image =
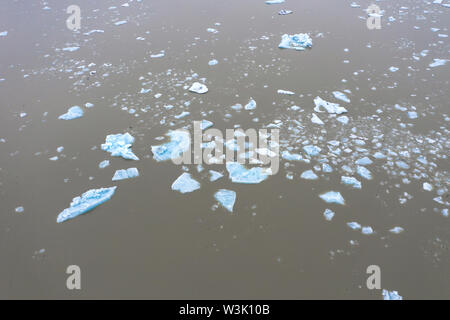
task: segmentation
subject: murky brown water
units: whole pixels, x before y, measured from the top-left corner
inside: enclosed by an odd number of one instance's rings
[[[360,8],[352,8],[349,1],[288,1],[280,5],[266,5],[263,0],[194,1],[164,0],[129,1],[129,7],[122,7],[124,1],[5,1],[0,8],[0,30],[9,32],[0,38],[0,129],[0,298],[74,298],[299,299],[303,298],[382,299],[381,291],[366,289],[367,266],[380,265],[382,289],[395,290],[406,299],[450,298],[450,225],[445,213],[449,206],[449,64],[432,68],[433,59],[450,59],[448,35],[449,8],[423,0],[376,2],[385,11],[380,30],[369,30],[366,25],[368,1],[359,0]],[[202,184],[200,190],[182,195],[169,187],[184,170],[171,162],[155,162],[150,148],[169,130],[187,126],[200,119],[211,120],[220,131],[235,127],[260,129],[280,119],[280,150],[303,154],[303,144],[318,145],[322,153],[309,163],[281,160],[279,173],[256,185],[232,184],[223,165],[205,166],[203,173],[188,165],[191,175]],[[119,186],[112,199],[91,212],[59,225],[55,217],[70,204],[71,199],[92,188]],[[129,132],[137,139],[132,149],[141,161],[125,161],[99,149],[108,134]],[[325,125],[311,123],[315,96],[345,106],[349,120],[346,126],[327,113],[317,113]],[[282,34],[310,33],[314,47],[303,52],[277,49]],[[215,205],[214,193],[221,188],[235,190],[238,196],[232,214]],[[73,3],[81,7],[81,32],[72,32],[66,26],[66,8]],[[66,287],[68,265],[80,265],[82,289],[70,291]],[[210,92],[199,96],[185,89],[194,74],[204,78]],[[141,177],[112,183],[111,179],[116,169],[138,167]],[[367,166],[374,178],[368,181],[354,172],[356,160],[367,156],[374,162]],[[318,195],[329,190],[339,191],[345,199],[346,205],[326,204]],[[68,122],[57,118],[73,105],[83,106],[84,117]],[[258,104],[256,110],[237,112],[229,107],[237,103],[245,105],[252,96]],[[373,228],[374,234],[366,235],[345,225],[352,220]],[[340,183],[341,176],[355,176],[362,184],[361,191]],[[312,181],[299,178],[301,173],[314,168],[319,178]],[[208,169],[224,172],[224,177],[214,182],[208,181]],[[337,90],[346,93],[352,103],[339,102],[331,93]],[[327,148],[331,140],[340,141],[340,154]],[[332,221],[326,221],[322,213],[327,207],[336,213]],[[330,174],[318,169],[325,160],[334,169]],[[295,13],[285,16],[277,15],[280,9],[291,9]],[[99,170],[98,163],[110,159],[111,166]],[[397,225],[405,230],[398,235],[388,231]],[[278,89],[294,91],[292,96],[276,94]],[[409,119],[407,111],[417,111],[418,119]],[[372,157],[378,151],[388,156],[385,160]],[[179,120],[174,117],[186,110],[191,114]],[[402,170],[395,161],[404,161],[410,168]],[[424,181],[434,186],[432,191],[423,190]],[[164,49],[165,57],[150,58]],[[207,63],[214,58],[220,62],[213,67]],[[121,26],[113,23],[122,20],[129,21]],[[80,46],[73,52],[61,49]],[[23,214],[14,210],[23,205]],[[214,27],[219,33],[206,32]],[[345,173],[346,164],[353,173]],[[301,110],[289,109],[296,104]],[[152,91],[140,94],[142,88]],[[87,34],[91,30],[105,31]]]

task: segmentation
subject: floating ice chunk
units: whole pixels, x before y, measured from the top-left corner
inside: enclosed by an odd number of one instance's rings
[[[389,231],[393,233],[398,234],[404,231],[405,230],[401,227],[396,226],[396,227],[393,228],[389,230]]]
[[[105,160],[99,163],[99,168],[102,169],[103,169],[109,166],[110,165],[110,161],[109,160]]]
[[[303,155],[297,154],[292,154],[288,151],[283,151],[282,154],[282,158],[289,161],[300,161],[304,160],[302,156]]]
[[[171,138],[170,142],[157,146],[150,146],[153,154],[153,158],[157,161],[165,161],[171,159],[176,159],[180,157],[183,153],[189,150],[191,142],[190,134],[188,132],[179,130],[170,131],[166,134]]]
[[[386,158],[386,154],[385,156],[384,154],[380,152],[376,152],[373,156],[374,158],[379,159],[384,159]]]
[[[309,156],[316,156],[320,153],[321,149],[322,148],[312,145],[306,145],[308,146],[304,146],[303,149]]]
[[[61,50],[64,51],[73,52],[78,50],[81,48],[78,46],[74,46],[72,47],[66,47]]]
[[[372,227],[368,226],[364,227],[362,227],[362,230],[361,230],[363,234],[368,235],[373,234],[373,230]]]
[[[280,4],[285,2],[285,0],[268,0],[264,2],[267,4]]]
[[[88,103],[85,104],[85,107],[87,108],[91,108],[95,105],[93,104],[88,102]]]
[[[70,108],[69,108],[66,114],[59,116],[59,119],[64,120],[71,120],[75,119],[80,118],[82,117],[84,113],[82,109],[78,106],[74,106]]]
[[[311,118],[311,122],[319,125],[324,125],[324,123],[317,115],[313,113]]]
[[[283,9],[279,11],[278,14],[281,15],[286,15],[291,14],[294,12],[291,10],[285,10]]]
[[[280,89],[278,90],[277,91],[278,94],[289,95],[294,95],[295,93],[291,91],[283,90]]]
[[[408,117],[411,119],[417,119],[418,117],[418,116],[417,112],[413,111],[409,111],[408,113]]]
[[[127,179],[134,178],[139,176],[139,172],[137,168],[127,168],[129,169],[124,170],[126,169],[117,170],[114,175],[112,179],[112,181],[115,181]]]
[[[213,126],[213,122],[206,120],[202,120],[201,123],[201,129],[204,130],[205,130],[210,127]]]
[[[395,72],[399,70],[399,68],[391,66],[389,69],[391,72]]]
[[[226,209],[230,212],[233,212],[233,208],[236,200],[236,192],[231,190],[223,189],[221,189],[215,193],[214,196],[217,201]]]
[[[449,212],[448,208],[443,208],[441,212],[443,216],[448,217],[449,215],[448,210]]]
[[[197,82],[196,82],[192,84],[192,85],[189,89],[189,91],[200,94],[203,94],[208,92],[208,90],[207,86],[201,83]]]
[[[362,177],[368,180],[370,180],[372,179],[372,175],[370,171],[366,168],[362,166],[357,166],[357,168],[356,172]]]
[[[236,104],[230,107],[233,108],[231,109],[238,111],[242,109],[242,105],[240,104]]]
[[[318,179],[318,176],[311,170],[307,170],[302,173],[300,177],[307,180],[314,180]]]
[[[135,140],[128,132],[124,134],[118,134],[108,135],[106,138],[105,143],[101,145],[101,149],[107,152],[111,153],[111,156],[116,156],[121,157],[125,159],[132,160],[139,160],[139,158],[132,152],[131,147]]]
[[[4,37],[8,35],[8,31],[2,31],[4,32],[0,32],[0,37]]]
[[[320,195],[320,198],[326,202],[329,203],[334,203],[338,204],[345,205],[345,201],[340,192],[330,191]]]
[[[22,206],[18,206],[20,207],[15,208],[15,212],[18,213],[23,213],[24,212],[24,208]]]
[[[211,60],[208,62],[209,67],[210,66],[213,66],[218,64],[218,61],[215,59]]]
[[[213,182],[223,177],[223,174],[219,172],[213,170],[209,170],[210,176],[209,180],[212,182]]]
[[[322,99],[318,96],[314,99],[315,106],[314,111],[318,112],[322,112],[321,107],[325,108],[326,111],[331,114],[339,114],[346,113],[347,111],[344,107],[340,107],[339,104],[333,103],[328,102]]]
[[[352,187],[356,189],[360,189],[362,188],[361,183],[360,181],[353,177],[346,176],[342,176],[341,179],[341,183],[352,186]]]
[[[173,183],[171,187],[172,189],[173,190],[178,191],[182,193],[187,193],[192,192],[200,188],[200,183],[192,178],[190,174],[185,172],[179,176]]]
[[[65,149],[63,148],[65,147],[61,146],[56,149],[58,153],[60,153]]]
[[[445,65],[449,60],[445,59],[434,59],[434,62],[430,64],[429,63],[429,67],[433,67],[432,68]]]
[[[226,168],[229,174],[229,178],[230,178],[232,182],[237,183],[254,184],[259,183],[265,180],[268,176],[264,168],[258,167],[254,167],[250,169],[247,169],[242,165],[236,162],[226,162]]]
[[[343,101],[349,103],[351,102],[349,98],[343,93],[339,91],[334,91],[333,94],[335,98]]]
[[[355,222],[350,222],[346,224],[350,227],[350,228],[354,230],[361,229],[361,225],[359,223]]]
[[[390,291],[383,289],[382,293],[384,301],[385,300],[403,300],[402,296],[399,295],[397,291]]]
[[[279,48],[286,49],[293,49],[301,51],[308,47],[312,47],[312,40],[309,35],[304,33],[303,33],[291,35],[286,34],[282,35],[282,39],[279,45]]]
[[[359,8],[360,6],[360,5],[354,2],[353,2],[349,5],[353,8]]]
[[[430,184],[426,182],[424,182],[423,185],[423,189],[427,191],[431,191],[433,190],[433,186]]]
[[[408,164],[407,164],[403,161],[396,161],[396,165],[400,168],[403,169],[408,169],[410,168]]]
[[[118,21],[114,23],[116,26],[119,26],[127,23],[129,21],[123,20],[119,21]]]
[[[208,28],[207,31],[207,32],[214,33],[214,34],[220,32],[216,29],[212,28]]]
[[[18,115],[20,116],[18,117],[23,118],[27,116],[27,113],[23,112]]]
[[[345,125],[348,124],[349,120],[349,118],[348,117],[344,115],[345,116],[341,116],[337,118],[337,122],[338,121]]]
[[[257,105],[255,100],[251,98],[249,102],[245,105],[244,109],[247,110],[253,110],[255,109]]]
[[[367,157],[364,157],[359,159],[355,162],[357,165],[369,165],[373,163],[371,159]]]
[[[331,166],[329,164],[323,163],[322,165],[322,169],[324,173],[329,173],[333,172],[333,170]]]
[[[161,53],[155,54],[151,54],[150,57],[153,58],[161,58],[165,56],[165,52],[163,51],[159,52]]]
[[[81,197],[77,197],[73,198],[69,208],[66,209],[59,214],[57,218],[57,223],[60,223],[70,219],[74,218],[79,215],[83,214],[91,210],[107,201],[111,199],[114,194],[117,187],[111,187],[109,188],[92,189],[84,193]]]
[[[184,111],[179,114],[174,116],[174,118],[179,119],[183,118],[189,115],[191,113],[187,111]]]
[[[325,218],[327,221],[331,221],[335,214],[332,210],[328,209],[326,209],[323,214]]]

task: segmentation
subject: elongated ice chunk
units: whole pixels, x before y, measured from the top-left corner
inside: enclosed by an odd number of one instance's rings
[[[139,158],[132,152],[131,147],[135,140],[128,132],[124,134],[118,134],[108,135],[106,138],[105,143],[101,145],[101,149],[107,152],[111,153],[111,156],[116,156],[121,157],[125,159],[132,160],[139,160]]]
[[[335,98],[343,101],[349,103],[351,102],[349,98],[343,93],[339,91],[334,91],[333,94]]]
[[[401,227],[400,227],[397,226],[389,230],[391,232],[396,234],[400,233],[404,231],[405,230]]]
[[[361,225],[359,223],[355,222],[350,222],[346,224],[350,227],[350,228],[354,230],[361,229]]]
[[[300,177],[303,179],[310,180],[314,180],[318,179],[318,176],[314,173],[315,172],[311,170],[307,170],[302,173]]]
[[[390,291],[383,289],[382,293],[384,301],[385,300],[403,300],[402,296],[399,295],[397,291]]]
[[[117,170],[114,175],[112,179],[112,181],[115,181],[127,179],[134,178],[139,176],[139,172],[137,168],[127,168],[129,169],[125,169]]]
[[[114,194],[117,187],[112,187],[108,188],[92,189],[82,194],[82,196],[73,198],[69,208],[65,209],[58,215],[57,219],[57,223],[60,223],[70,219],[74,218],[91,210],[107,201],[111,199]]]
[[[233,208],[236,200],[236,192],[231,190],[224,189],[220,189],[220,190],[216,192],[214,196],[217,201],[226,209],[230,212],[233,212]]]
[[[283,151],[282,154],[282,158],[289,161],[302,161],[304,160],[301,154],[295,154],[291,153],[288,151]]]
[[[255,184],[264,181],[269,176],[265,173],[265,169],[260,167],[254,167],[250,169],[247,169],[242,165],[236,162],[227,162],[226,167],[229,174],[229,178],[235,183]]]
[[[429,63],[429,67],[433,67],[432,68],[445,65],[449,60],[445,59],[434,59],[434,62],[430,64]]]
[[[320,195],[320,198],[326,202],[329,203],[334,203],[338,204],[345,205],[345,201],[340,192],[330,191]]]
[[[75,119],[80,118],[82,117],[84,113],[82,109],[78,106],[74,106],[70,108],[69,108],[66,114],[60,115],[58,119],[65,120],[71,120]]]
[[[279,11],[278,14],[281,15],[288,15],[293,13],[293,11],[291,10],[287,10],[283,9]]]
[[[358,159],[355,163],[358,165],[363,165],[361,166],[368,165],[369,165],[373,163],[371,159],[367,157],[365,157]]]
[[[99,163],[99,168],[102,169],[103,169],[109,166],[110,165],[110,161],[109,160],[105,160]]]
[[[360,181],[353,177],[346,176],[342,176],[341,179],[341,183],[349,185],[356,189],[361,189],[361,183]]]
[[[189,89],[189,91],[200,94],[204,94],[208,92],[208,90],[207,86],[201,83],[197,82],[196,82],[192,84],[192,85]]]
[[[170,142],[157,146],[150,146],[153,154],[153,158],[157,161],[166,161],[166,160],[179,158],[183,153],[189,150],[191,142],[191,138],[189,132],[178,130],[170,131],[166,134],[171,138]]]
[[[265,3],[270,5],[271,4],[280,4],[285,2],[285,0],[269,0],[265,1]]]
[[[368,180],[370,180],[372,179],[372,175],[370,171],[366,168],[362,166],[357,166],[357,170],[356,170],[359,175],[364,178]]]
[[[292,35],[286,34],[282,35],[282,39],[279,45],[279,48],[286,49],[292,49],[301,51],[306,49],[304,48],[312,47],[312,40],[308,34],[304,33],[299,33],[301,34],[296,34]]]
[[[303,149],[309,156],[316,156],[320,153],[321,149],[322,148],[312,145],[306,145],[308,146],[304,146]]]
[[[182,193],[187,193],[192,192],[200,188],[200,183],[192,178],[190,174],[185,172],[179,176],[173,183],[171,187],[173,191],[178,191]]]
[[[340,106],[339,104],[333,103],[328,102],[322,99],[318,96],[314,99],[315,106],[314,111],[319,112],[323,112],[321,108],[323,107],[329,114],[340,114],[348,112],[345,108]]]

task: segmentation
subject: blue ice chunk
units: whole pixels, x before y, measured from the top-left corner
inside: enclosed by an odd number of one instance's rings
[[[255,109],[257,105],[255,100],[251,98],[249,102],[245,105],[244,109],[247,110],[253,110]]]
[[[385,300],[403,300],[402,296],[399,295],[397,291],[390,291],[383,289],[382,293],[384,301]]]
[[[396,165],[400,168],[403,169],[408,169],[410,168],[408,164],[407,164],[403,161],[396,161]]]
[[[201,123],[201,129],[204,130],[205,130],[210,127],[213,126],[213,122],[206,120],[202,120]]]
[[[345,108],[336,103],[331,103],[324,100],[317,96],[314,100],[315,106],[314,111],[319,112],[324,112],[320,109],[323,108],[330,114],[340,114],[348,112]]]
[[[372,175],[370,171],[366,168],[362,166],[357,166],[356,172],[362,177],[368,180],[370,180],[372,179]]]
[[[99,168],[102,169],[103,169],[110,165],[110,161],[109,160],[105,160],[99,163]]]
[[[92,189],[82,194],[82,196],[73,198],[69,208],[65,209],[58,215],[57,219],[57,223],[60,223],[70,219],[74,218],[91,210],[111,199],[114,194],[117,187],[111,187],[109,188]]]
[[[18,206],[20,207],[15,208],[15,212],[18,213],[23,213],[24,212],[24,208],[22,206]]]
[[[345,116],[341,116],[336,119],[338,121],[345,125],[348,124],[349,120],[349,118],[348,117],[344,115]]]
[[[9,31],[2,31],[1,33],[0,31],[0,36],[3,37],[7,36],[8,32]]]
[[[401,227],[400,227],[397,226],[389,230],[391,232],[396,234],[400,233],[404,231],[405,230]]]
[[[238,111],[242,109],[242,105],[240,104],[236,104],[230,107],[233,108],[231,109]]]
[[[391,66],[389,69],[391,72],[395,72],[399,70],[399,68]]]
[[[217,180],[223,177],[223,174],[219,172],[213,170],[209,170],[210,176],[209,180],[212,182]]]
[[[324,123],[317,115],[313,113],[311,118],[311,122],[319,125],[324,125]]]
[[[286,49],[292,49],[301,51],[306,49],[304,48],[312,47],[312,40],[309,35],[304,33],[299,33],[301,34],[296,34],[292,35],[286,34],[282,35],[282,39],[279,45],[279,48]]]
[[[200,188],[200,183],[197,181],[193,179],[189,173],[184,172],[184,173],[179,176],[173,183],[171,187],[172,190],[178,191],[182,193],[187,193],[192,192]]]
[[[373,229],[369,226],[365,226],[367,227],[362,227],[362,230],[361,230],[363,234],[368,235],[369,235],[373,233]]]
[[[359,223],[355,222],[350,222],[346,224],[351,228],[351,229],[356,230],[361,228],[361,225]]]
[[[247,169],[242,165],[236,162],[226,162],[226,168],[229,174],[229,178],[235,183],[255,184],[264,181],[269,176],[265,173],[265,169],[260,167],[254,167],[250,169]]]
[[[362,189],[361,182],[356,179],[357,178],[346,176],[342,176],[341,179],[341,183],[349,185],[356,189]]]
[[[208,62],[209,67],[210,66],[213,66],[218,64],[218,61],[215,59],[211,60]]]
[[[278,14],[281,15],[286,15],[291,14],[294,12],[291,10],[287,10],[283,9],[279,11]]]
[[[170,137],[170,142],[157,146],[153,146],[151,147],[154,159],[159,162],[160,161],[165,161],[171,159],[176,159],[180,157],[183,153],[189,150],[191,142],[190,134],[188,132],[179,130],[173,130],[175,131],[169,131],[166,135]]]
[[[323,214],[325,218],[327,221],[331,221],[335,214],[332,210],[328,209],[326,209]]]
[[[314,180],[318,179],[318,176],[311,170],[307,170],[302,173],[300,177],[307,180]]]
[[[270,5],[271,4],[280,4],[285,2],[285,0],[269,0],[265,1],[265,3]]]
[[[231,190],[224,189],[220,189],[220,190],[216,192],[214,196],[217,201],[226,209],[230,212],[233,212],[233,208],[236,200],[236,192]]]
[[[136,160],[140,159],[132,152],[131,147],[135,140],[128,132],[124,134],[118,134],[108,135],[106,138],[105,143],[101,145],[101,149],[107,152],[111,153],[111,156],[117,156],[125,158],[123,159]]]
[[[126,169],[117,170],[114,175],[112,179],[112,181],[115,181],[127,179],[134,178],[139,176],[139,172],[137,168],[127,168],[129,169],[124,170]]]
[[[71,120],[75,119],[80,118],[82,117],[84,113],[82,109],[78,106],[74,106],[70,108],[69,108],[66,114],[59,116],[59,119],[64,120]]]
[[[358,159],[355,163],[358,165],[369,165],[373,163],[371,159],[370,161],[370,158],[366,157],[365,157]]]
[[[413,111],[409,111],[408,113],[408,117],[411,119],[417,119],[418,117],[418,116],[417,112]]]
[[[379,152],[376,152],[373,156],[374,158],[379,159],[385,159],[386,157],[387,156],[382,153],[378,151]]]
[[[119,26],[127,23],[129,21],[123,20],[119,21],[118,21],[114,23],[116,26]]]
[[[282,154],[282,158],[289,161],[302,161],[303,159],[302,155],[298,154],[292,154],[288,151],[283,151]]]
[[[189,115],[191,113],[187,111],[184,111],[179,114],[174,116],[174,118],[179,119],[183,118]]]
[[[308,146],[304,146],[303,149],[309,156],[316,156],[320,153],[321,149],[322,148],[312,145],[306,145]]]
[[[323,163],[322,166],[322,168],[323,172],[328,173],[334,172],[333,171],[332,167],[328,164],[327,163]]]
[[[189,91],[200,94],[204,94],[208,92],[208,90],[207,86],[201,83],[197,82],[196,82],[192,84],[192,85],[189,89]]]
[[[434,62],[430,64],[429,63],[429,67],[436,67],[445,65],[449,60],[445,59],[434,59]]]
[[[334,91],[333,94],[335,98],[343,101],[349,103],[351,102],[349,98],[343,93],[339,91]]]
[[[329,203],[334,203],[338,204],[345,205],[345,201],[340,192],[330,191],[320,195],[320,198],[326,202]]]

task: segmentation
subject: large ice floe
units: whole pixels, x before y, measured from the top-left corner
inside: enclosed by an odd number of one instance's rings
[[[116,156],[121,157],[128,160],[139,160],[139,158],[132,152],[131,147],[135,140],[128,132],[124,134],[118,134],[108,135],[106,138],[105,143],[101,145],[101,149],[110,153],[111,153],[111,156]]]
[[[112,179],[112,181],[115,181],[127,179],[134,178],[139,176],[139,172],[137,168],[129,168],[127,169],[121,169],[116,171]]]
[[[72,219],[93,209],[107,201],[111,199],[114,194],[117,187],[112,187],[108,188],[92,189],[84,193],[80,196],[73,198],[69,208],[65,209],[58,215],[57,219],[57,223],[60,223],[70,219]]]
[[[58,119],[65,120],[71,120],[75,119],[80,118],[82,117],[84,113],[82,109],[78,106],[74,106],[70,108],[69,108],[66,114],[60,115]]]
[[[165,161],[171,159],[175,159],[179,157],[190,148],[191,140],[189,132],[178,130],[174,130],[167,133],[171,140],[167,143],[161,145],[155,146],[150,146],[153,154],[153,158],[157,161]]]
[[[228,170],[230,180],[235,183],[256,184],[261,182],[267,179],[268,175],[265,171],[265,169],[260,167],[254,167],[250,169],[247,169],[242,165],[236,162],[227,162],[226,166],[227,172]]]
[[[347,112],[346,108],[340,106],[339,104],[333,103],[328,102],[322,99],[318,96],[314,99],[315,106],[314,111],[319,112],[319,113],[324,112],[321,108],[323,108],[330,114],[340,114],[345,113]]]
[[[200,188],[200,183],[192,178],[190,174],[186,172],[185,172],[179,176],[173,183],[171,187],[171,189],[175,191],[179,191],[181,193],[187,193],[192,192]]]
[[[296,34],[292,35],[286,34],[282,35],[282,39],[279,45],[279,48],[286,49],[292,49],[301,51],[311,47],[312,47],[312,40],[308,34],[304,33],[299,33],[301,34]]]
[[[233,208],[236,200],[236,192],[231,190],[223,189],[219,189],[214,195],[215,199],[227,210],[230,212],[233,212]]]
[[[330,191],[320,195],[320,198],[326,202],[328,203],[332,203],[344,205],[345,203],[345,201],[340,192]]]
[[[192,85],[189,89],[189,91],[200,94],[204,94],[208,92],[208,90],[207,86],[201,83],[197,82],[196,82],[192,84]]]

